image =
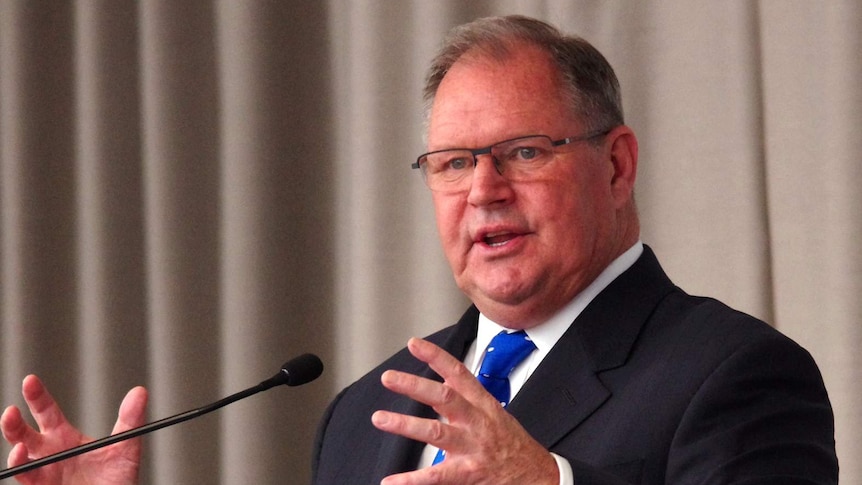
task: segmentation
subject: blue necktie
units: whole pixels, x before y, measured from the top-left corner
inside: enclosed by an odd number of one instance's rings
[[[507,406],[510,400],[510,388],[509,375],[536,347],[527,334],[523,331],[509,333],[502,331],[493,338],[487,348],[477,377],[479,381],[500,403],[503,407]],[[445,459],[445,452],[441,449],[437,454],[433,462],[435,465]]]

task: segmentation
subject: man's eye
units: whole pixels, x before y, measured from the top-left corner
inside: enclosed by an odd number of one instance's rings
[[[444,165],[444,170],[451,170],[458,171],[463,170],[470,167],[473,163],[469,159],[461,157],[463,158],[456,158],[449,161]]]
[[[538,148],[532,147],[526,146],[528,147],[521,147],[517,149],[515,154],[515,158],[522,160],[531,160],[537,158],[541,152]]]
[[[529,162],[536,162],[541,160],[545,153],[542,149],[534,146],[524,145],[526,146],[519,146],[513,147],[508,151],[505,154],[502,158],[503,161],[516,163]]]

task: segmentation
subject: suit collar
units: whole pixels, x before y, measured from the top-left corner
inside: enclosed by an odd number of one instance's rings
[[[651,248],[644,246],[644,252],[634,265],[615,280],[589,305],[569,329],[577,334],[577,339],[588,357],[593,371],[598,372],[623,365],[640,331],[660,300],[675,288],[660,266]]]
[[[470,346],[477,336],[478,326],[479,310],[472,304],[461,317],[451,333],[438,344],[449,353],[460,360],[463,360]],[[439,340],[435,335],[428,339],[432,341]]]

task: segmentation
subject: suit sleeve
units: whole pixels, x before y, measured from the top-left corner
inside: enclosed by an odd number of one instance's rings
[[[320,421],[314,442],[312,452],[312,460],[311,464],[312,468],[312,484],[317,484],[320,460],[325,434],[333,413],[336,407],[345,393],[347,392],[347,387],[334,398],[325,411]]]

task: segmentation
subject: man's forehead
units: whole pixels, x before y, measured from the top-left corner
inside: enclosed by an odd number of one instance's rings
[[[520,49],[504,57],[472,54],[455,63],[441,82],[430,113],[428,137],[428,148],[432,150],[453,147],[483,146],[508,138],[532,134],[546,134],[561,124],[572,122],[562,99],[559,77],[549,56],[537,49]]]

